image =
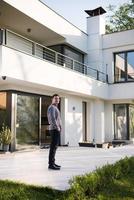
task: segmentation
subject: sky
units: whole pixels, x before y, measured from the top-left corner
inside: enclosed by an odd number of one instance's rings
[[[109,4],[117,6],[121,5],[130,1],[131,0],[42,0],[43,2],[59,14],[63,16],[64,18],[68,20],[72,23],[79,28],[84,31],[86,31],[86,18],[88,15],[83,11],[92,9],[91,10],[96,8],[100,6],[102,6],[107,12],[107,8]]]

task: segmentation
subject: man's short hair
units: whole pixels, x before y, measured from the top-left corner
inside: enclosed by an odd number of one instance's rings
[[[56,96],[60,97],[59,96],[58,94],[54,94],[53,96],[52,94],[52,99]]]

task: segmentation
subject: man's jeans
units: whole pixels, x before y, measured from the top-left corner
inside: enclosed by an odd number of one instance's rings
[[[55,129],[56,130],[50,130],[51,139],[51,143],[49,153],[49,165],[51,165],[52,166],[55,162],[55,158],[56,150],[59,144],[60,138],[60,131],[59,131]]]

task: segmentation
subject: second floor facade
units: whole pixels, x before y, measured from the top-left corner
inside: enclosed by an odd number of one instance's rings
[[[9,77],[9,84],[7,81],[7,86],[11,87],[11,82],[14,86],[17,80],[30,84],[39,84],[39,88],[48,87],[54,87],[62,91],[63,90],[70,91],[77,94],[89,96],[93,98],[109,99],[129,98],[133,98],[134,96],[131,89],[133,88],[134,84],[134,30],[130,30],[111,34],[105,34],[105,23],[103,14],[92,17],[90,15],[87,19],[87,33],[85,33],[67,21],[45,5],[41,1],[35,0],[30,1],[31,9],[39,8],[40,17],[36,12],[34,14],[25,7],[25,2],[21,0],[19,2],[15,0],[2,0],[0,3],[0,29],[1,27],[0,36],[0,70],[1,76],[5,76]],[[43,11],[48,20],[43,21]],[[128,95],[124,94],[124,86],[126,89]]]

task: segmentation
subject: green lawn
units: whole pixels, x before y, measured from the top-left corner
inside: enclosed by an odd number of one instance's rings
[[[0,200],[55,200],[60,199],[63,194],[63,192],[59,191],[46,187],[41,187],[30,185],[23,184],[15,182],[9,181],[5,180],[7,181],[0,180]]]
[[[14,182],[10,181],[6,181],[0,180],[0,200],[111,200],[134,200],[134,157],[126,158],[119,161],[112,165],[107,165],[101,168],[94,171],[95,172],[84,174],[86,175],[78,176],[74,177],[70,182],[71,186],[70,185],[70,190],[64,192],[56,190],[46,187],[39,187],[31,185],[27,185]]]

